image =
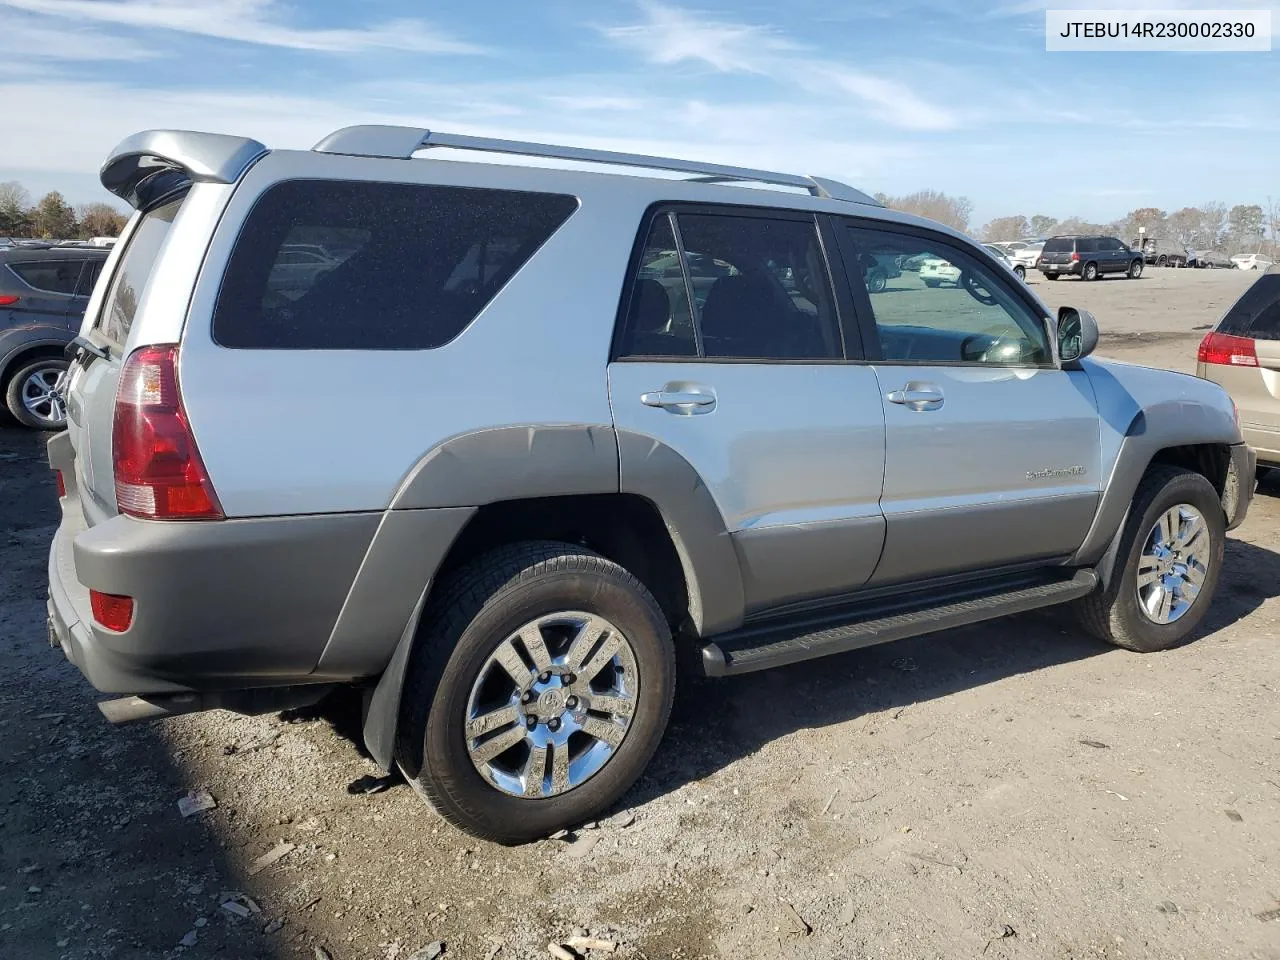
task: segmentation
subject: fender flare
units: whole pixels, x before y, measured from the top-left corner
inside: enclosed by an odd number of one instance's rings
[[[1229,413],[1212,406],[1172,400],[1151,405],[1134,413],[1125,431],[1105,485],[1094,520],[1084,541],[1070,561],[1071,565],[1092,566],[1114,553],[1114,546],[1123,527],[1134,495],[1145,472],[1161,450],[1174,447],[1211,444],[1229,447],[1240,442],[1239,429]]]
[[[386,582],[380,571],[394,570],[412,537],[381,535],[402,525],[386,521],[404,515],[449,514],[454,529],[447,544],[437,544],[430,552],[427,571],[418,564],[416,578],[398,576],[394,606],[403,612],[403,627],[366,702],[362,737],[372,757],[385,770],[392,769],[402,690],[412,648],[439,566],[476,508],[505,500],[614,493],[633,493],[655,504],[680,557],[688,590],[691,627],[701,636],[739,627],[745,606],[740,564],[717,503],[693,466],[675,450],[653,438],[603,425],[522,425],[458,435],[429,450],[406,474],[354,582],[321,663],[337,663],[341,655],[368,642],[361,634],[341,632],[365,622],[356,607],[389,602],[384,590],[375,590],[373,581]]]

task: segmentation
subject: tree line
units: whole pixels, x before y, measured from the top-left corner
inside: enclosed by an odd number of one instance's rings
[[[1145,236],[1175,240],[1194,250],[1218,250],[1228,254],[1257,252],[1266,245],[1274,254],[1280,231],[1280,202],[1269,202],[1266,209],[1260,204],[1238,204],[1229,208],[1222,202],[1208,202],[1195,207],[1188,206],[1170,213],[1155,207],[1138,208],[1111,223],[1094,223],[1075,216],[1062,220],[1043,214],[998,217],[973,231],[970,226],[973,204],[967,197],[956,197],[934,190],[924,190],[898,197],[878,193],[875,198],[890,208],[930,218],[964,232],[972,232],[985,241],[1003,241],[1035,236],[1044,237],[1060,234],[1109,234],[1129,243],[1140,235],[1139,228],[1145,228]]]
[[[34,203],[28,191],[17,181],[0,182],[0,237],[32,238],[56,240],[79,239],[102,236],[118,236],[127,220],[125,215],[107,203],[90,203],[72,207],[58,191],[51,191]]]

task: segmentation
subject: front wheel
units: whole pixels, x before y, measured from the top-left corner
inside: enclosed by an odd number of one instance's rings
[[[1143,261],[1139,259],[1135,259],[1131,263],[1127,274],[1129,278],[1136,279],[1140,277],[1143,271]]]
[[[1115,570],[1107,587],[1075,603],[1084,628],[1105,641],[1138,652],[1165,650],[1185,640],[1201,622],[1211,603],[1222,569],[1225,538],[1225,516],[1216,491],[1204,476],[1178,467],[1158,464],[1148,470],[1137,490],[1118,547]]]
[[[866,280],[869,293],[876,293],[883,292],[887,285],[887,277],[884,271],[879,269],[874,269],[867,273]]]
[[[443,582],[422,615],[423,631],[415,643],[404,690],[396,756],[408,780],[447,821],[479,837],[507,844],[530,841],[597,817],[629,788],[650,760],[665,729],[674,694],[675,666],[671,629],[650,592],[625,569],[584,548],[565,543],[540,541],[513,544],[482,555]]]
[[[1021,265],[1014,266],[1014,273],[1020,280],[1025,281],[1026,279],[1026,271],[1025,267]]]
[[[40,430],[60,430],[66,426],[67,413],[61,391],[68,366],[67,361],[55,358],[44,358],[27,365],[16,372],[10,379],[5,392],[6,405],[13,416],[25,426]]]

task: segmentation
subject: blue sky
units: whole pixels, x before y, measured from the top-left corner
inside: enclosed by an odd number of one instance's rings
[[[361,122],[401,123],[444,130],[563,142],[826,175],[891,195],[929,187],[972,198],[975,225],[1000,215],[1041,213],[1109,221],[1138,206],[1176,207],[1212,200],[1265,204],[1268,193],[1280,199],[1280,53],[1045,53],[1044,7],[1203,8],[1205,3],[1086,0],[897,0],[893,2],[666,0],[501,0],[435,4],[402,0],[0,0],[0,38],[4,38],[0,180],[19,179],[35,194],[58,188],[74,203],[110,198],[97,184],[96,169],[111,146],[139,128],[174,127],[249,135],[278,147],[308,147],[334,128]],[[1221,7],[1271,9],[1280,29],[1280,7],[1248,0],[1218,0]]]

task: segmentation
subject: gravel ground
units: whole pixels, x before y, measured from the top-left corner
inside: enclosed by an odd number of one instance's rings
[[[733,680],[684,682],[669,733],[650,770],[610,819],[573,837],[509,849],[478,842],[445,826],[402,784],[365,796],[347,786],[376,771],[350,738],[358,719],[353,703],[336,701],[318,715],[246,718],[219,712],[112,730],[97,715],[94,692],[44,639],[45,555],[57,514],[40,436],[0,426],[0,645],[6,664],[0,696],[0,958],[272,958],[403,960],[438,940],[449,958],[549,957],[547,943],[581,930],[620,943],[617,958],[789,957],[836,958],[1248,958],[1280,960],[1280,600],[1280,485],[1263,486],[1247,524],[1230,537],[1218,600],[1197,642],[1164,654],[1139,656],[1093,643],[1052,610]],[[1105,332],[1100,354],[1188,370],[1198,337],[1251,279],[1234,272],[1152,271],[1142,281],[1036,283],[1041,293],[1094,310]],[[191,789],[208,790],[218,807],[183,818],[176,801]],[[244,918],[219,905],[239,894]],[[284,855],[258,870],[253,863],[271,850]]]

